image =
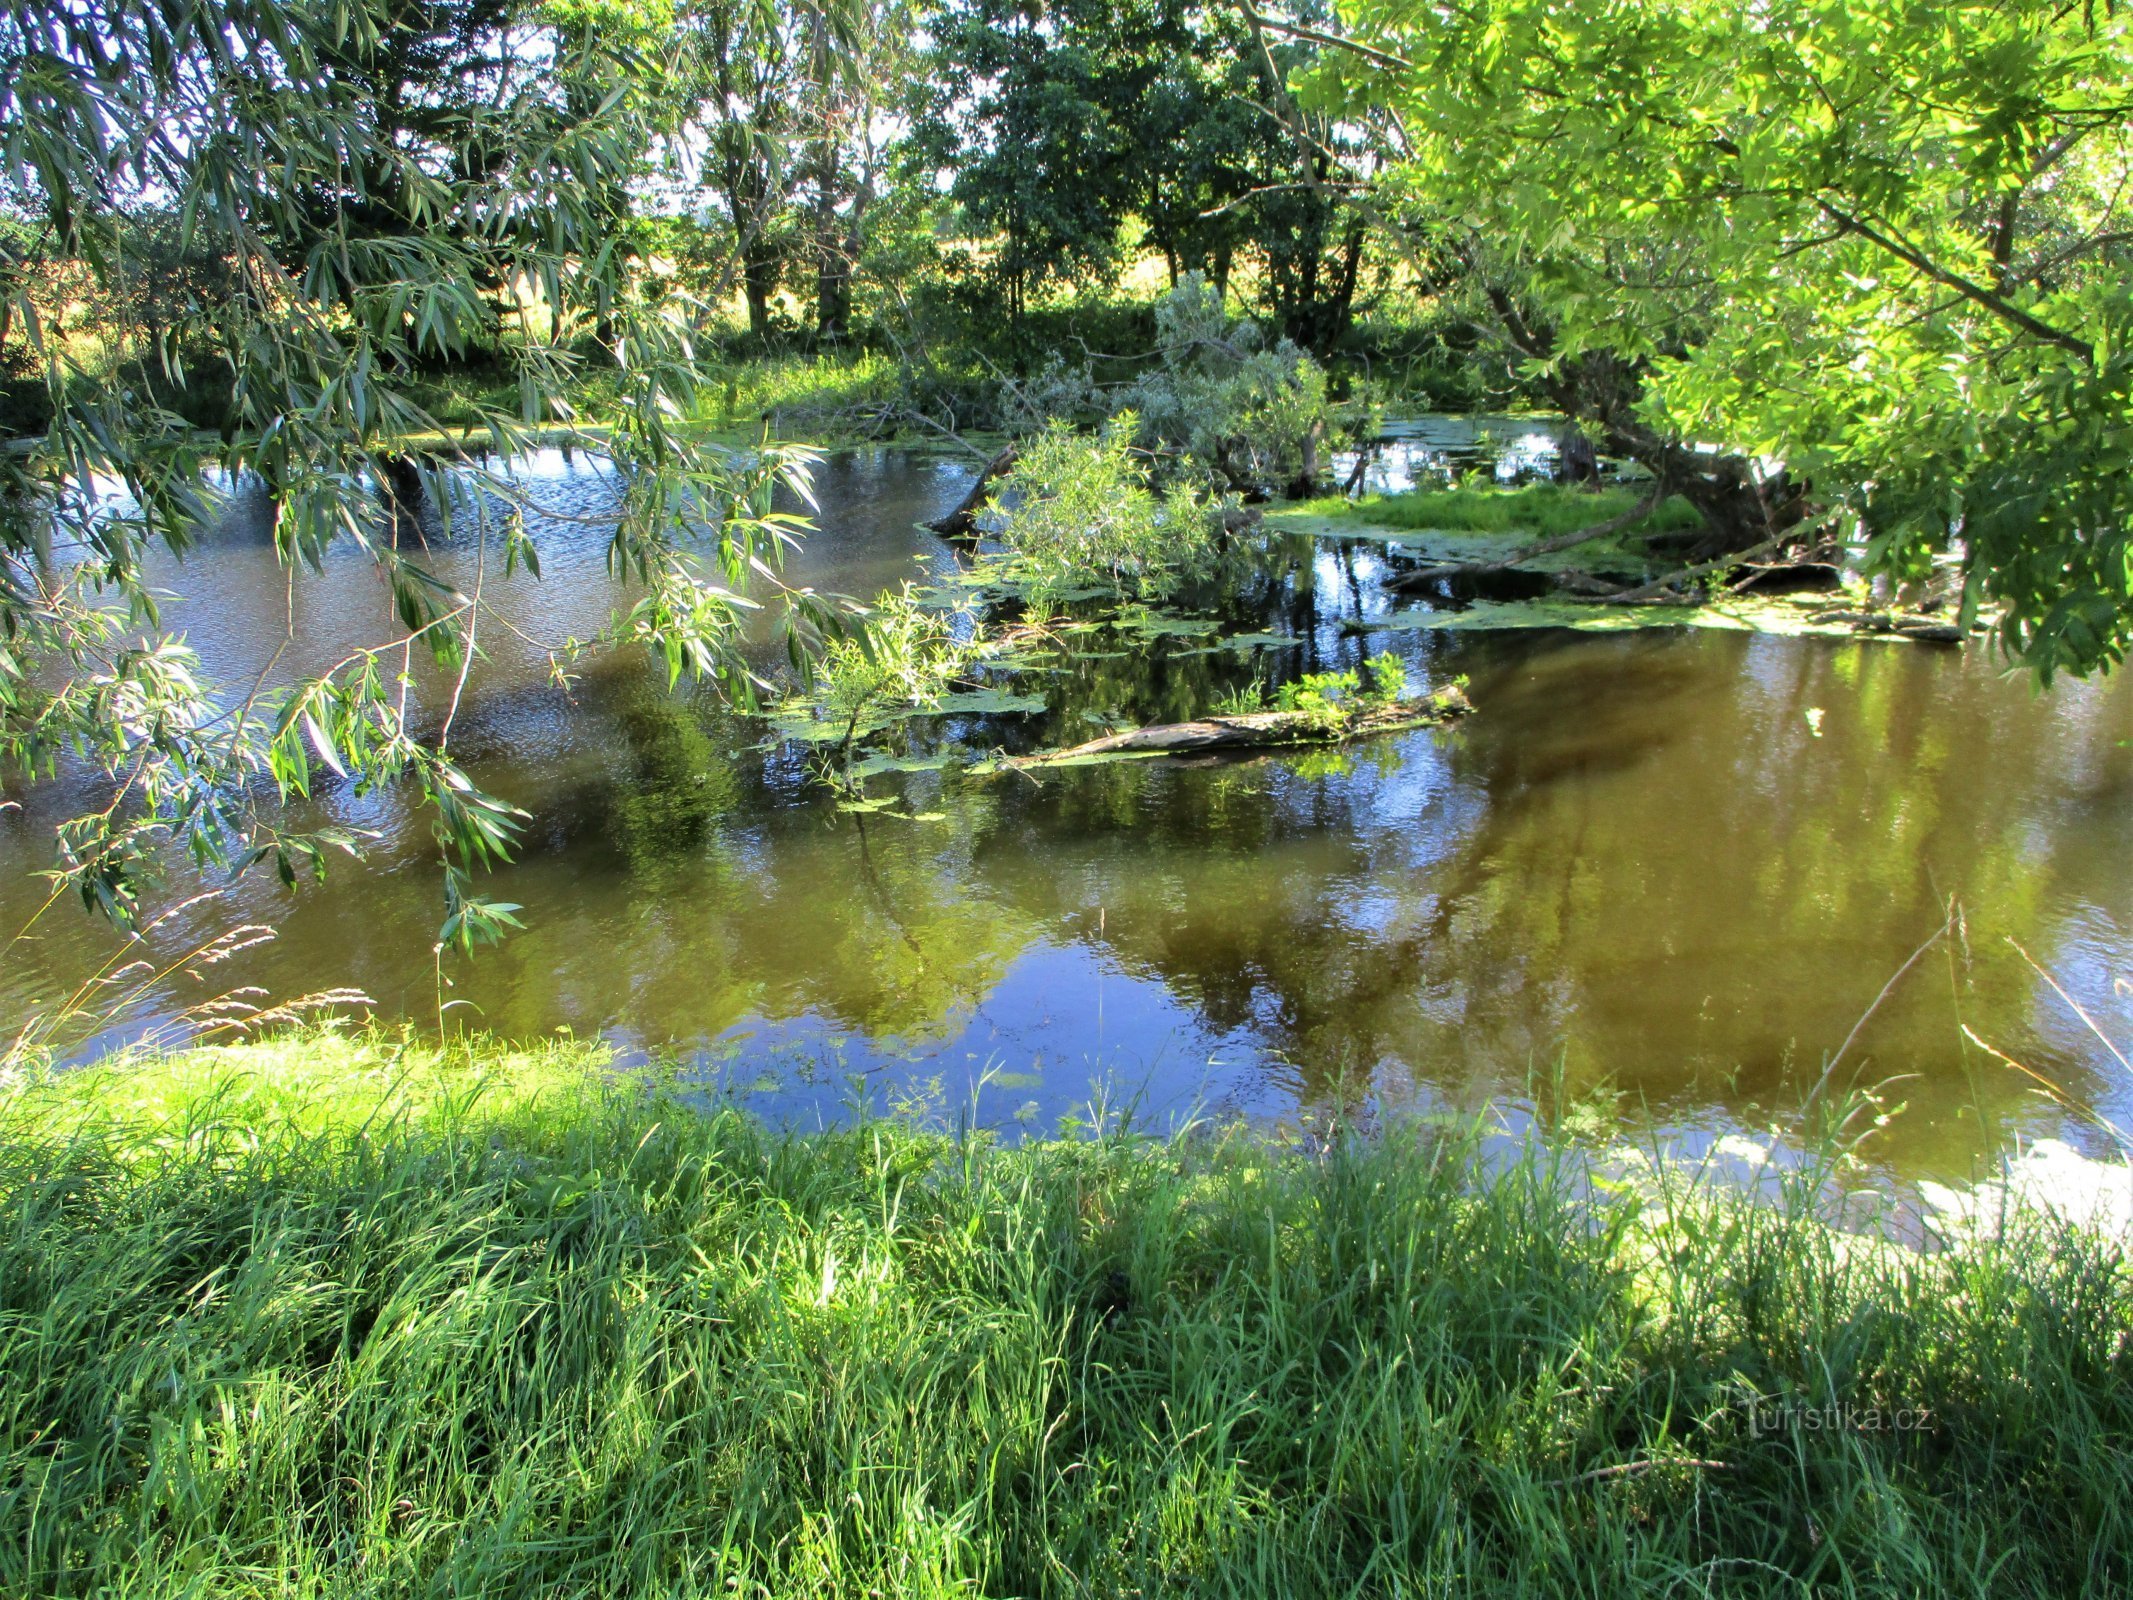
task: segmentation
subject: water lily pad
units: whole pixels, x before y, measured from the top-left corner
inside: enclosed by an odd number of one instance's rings
[[[803,704],[782,706],[772,711],[767,719],[774,736],[779,739],[813,743],[841,740],[845,735],[845,723],[815,716],[811,708]],[[877,729],[885,724],[862,719],[856,731],[861,734]]]
[[[1024,713],[1045,711],[1048,703],[1042,694],[1020,693],[1002,687],[983,687],[944,695],[931,707],[915,708],[909,716]]]
[[[934,823],[946,820],[947,813],[935,811],[921,812],[899,811],[893,808],[898,804],[898,797],[885,795],[877,797],[860,796],[841,801],[837,808],[842,813],[880,816],[893,820],[923,823]]]
[[[958,764],[963,758],[951,751],[919,756],[870,753],[855,763],[852,769],[857,776],[866,777],[884,773],[911,773],[941,771]]]
[[[1335,516],[1290,509],[1267,511],[1263,525],[1277,530],[1323,538],[1344,538],[1368,540],[1405,538],[1415,531],[1372,524],[1346,516]]]
[[[1175,652],[1181,656],[1191,656],[1232,652],[1242,652],[1263,648],[1290,648],[1298,646],[1303,642],[1295,636],[1266,633],[1244,633],[1228,636],[1204,645]]]
[[[1198,638],[1217,633],[1221,625],[1219,619],[1208,617],[1197,617],[1152,610],[1132,609],[1120,612],[1110,623],[1114,628],[1150,638],[1173,637]]]

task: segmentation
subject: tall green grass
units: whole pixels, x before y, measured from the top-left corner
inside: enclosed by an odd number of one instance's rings
[[[896,403],[902,394],[902,373],[896,359],[871,351],[770,354],[721,360],[707,376],[700,395],[699,418],[721,427],[755,431],[767,417],[779,420],[782,432],[859,427],[865,414]]]
[[[1761,1206],[1679,1186],[1597,1199],[1578,1162],[1544,1146],[1488,1164],[1474,1135],[1412,1129],[1299,1155],[1226,1134],[1155,1141],[1114,1133],[1004,1148],[874,1120],[798,1137],[603,1075],[596,1055],[566,1047],[461,1060],[372,1039],[308,1037],[18,1082],[0,1102],[0,1592],[9,1595],[1290,1595],[2105,1594],[2133,1582],[2133,1301],[2116,1255],[2041,1222],[1932,1255],[1836,1234],[1792,1201]],[[1913,1429],[1859,1427],[1864,1407],[1920,1414]]]
[[[894,359],[864,351],[797,353],[707,359],[692,419],[722,434],[752,441],[771,420],[781,437],[818,438],[826,442],[882,431],[874,419],[883,407],[894,407],[903,395],[901,371]],[[435,373],[414,387],[414,397],[444,429],[474,428],[486,410],[517,415],[521,398],[515,377],[497,368]],[[619,402],[615,373],[595,363],[580,372],[569,397],[573,410],[588,426],[599,427],[610,421]]]

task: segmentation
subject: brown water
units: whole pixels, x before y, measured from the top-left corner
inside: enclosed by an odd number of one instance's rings
[[[2133,1082],[2009,942],[2017,941],[2119,1042],[2133,1041],[2133,702],[2124,683],[2064,685],[2041,698],[1980,652],[1696,633],[1373,633],[1431,682],[1466,672],[1479,714],[1457,729],[1246,763],[1137,763],[1024,776],[925,771],[873,779],[934,822],[844,813],[761,728],[660,689],[633,663],[608,662],[562,693],[533,649],[504,633],[453,738],[478,777],[536,814],[523,856],[488,891],[526,906],[530,928],[502,948],[446,964],[451,1019],[521,1037],[565,1029],[715,1067],[781,1115],[830,1116],[845,1097],[925,1094],[993,1123],[1050,1126],[1100,1095],[1159,1121],[1193,1107],[1278,1118],[1330,1104],[1467,1106],[1613,1094],[1625,1120],[1698,1139],[1786,1123],[1889,979],[1957,902],[1964,930],[1917,961],[1858,1032],[1838,1076],[1885,1083],[1895,1116],[1871,1146],[1901,1174],[1958,1175],[2020,1134],[2093,1135],[1960,1035],[1960,1024],[2130,1127]],[[382,836],[368,859],[297,895],[254,879],[174,920],[162,948],[243,919],[274,923],[281,937],[222,971],[282,997],[344,983],[366,990],[382,1015],[435,1026],[439,1001],[430,945],[441,913],[425,823],[388,798],[339,794],[321,808]],[[1133,647],[1032,681],[1048,711],[915,728],[912,746],[1032,747],[1090,736],[1098,716],[1185,716],[1251,673],[1349,664],[1365,646],[1343,622],[1385,613],[1376,550],[1285,546],[1239,613],[1298,640],[1271,658]],[[821,474],[822,528],[792,565],[795,580],[861,594],[953,560],[917,523],[960,497],[970,469],[952,458],[882,450],[837,457]],[[218,674],[254,673],[287,631],[285,579],[243,515],[166,581],[192,598],[171,612]],[[592,631],[611,604],[596,537],[557,525],[541,582],[486,580],[529,636]],[[103,957],[110,936],[63,906],[0,966],[0,1015],[22,1016]],[[295,589],[305,653],[386,636],[385,597],[352,553]],[[15,927],[37,903],[63,791],[0,817],[0,926]],[[560,509],[598,507],[609,488],[597,465],[549,460],[537,469],[541,497]],[[439,549],[456,581],[471,583],[470,546]],[[198,997],[174,984],[164,1010]]]

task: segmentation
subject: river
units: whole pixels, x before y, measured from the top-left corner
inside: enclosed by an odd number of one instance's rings
[[[2133,1128],[2133,1083],[2074,1005],[2123,1048],[2133,1043],[2133,698],[2123,680],[2034,689],[1985,650],[1689,632],[1355,633],[1389,604],[1374,588],[1384,550],[1297,542],[1271,574],[1255,615],[1295,641],[1284,652],[1212,653],[1185,639],[1098,656],[1033,684],[1047,710],[952,721],[922,736],[1023,749],[1089,737],[1105,719],[1188,715],[1249,673],[1349,664],[1363,648],[1399,650],[1417,683],[1467,674],[1478,714],[1456,728],[1253,762],[1137,763],[1029,775],[923,770],[874,778],[898,814],[848,812],[754,722],[661,688],[638,662],[605,660],[558,688],[535,641],[592,632],[614,602],[592,513],[613,490],[599,462],[550,455],[528,469],[539,499],[563,515],[542,533],[544,578],[481,574],[521,634],[494,631],[452,744],[480,781],[534,813],[524,850],[484,891],[525,906],[526,932],[471,959],[432,959],[440,896],[426,822],[393,796],[327,792],[317,809],[378,836],[367,858],[293,894],[257,876],[172,918],[155,940],[161,954],[245,920],[279,932],[215,974],[284,999],[332,985],[360,987],[386,1020],[449,1021],[525,1038],[568,1029],[723,1080],[775,1115],[830,1118],[855,1096],[1044,1129],[1097,1104],[1160,1124],[1194,1109],[1278,1121],[1348,1110],[1586,1105],[1693,1145],[1786,1124],[1864,1014],[1838,1073],[1901,1107],[1867,1148],[1898,1175],[1957,1177],[2019,1138],[2097,1134],[1963,1037],[1964,1026],[2104,1115]],[[346,549],[290,587],[261,531],[262,508],[239,496],[225,530],[157,577],[180,596],[166,613],[225,682],[249,682],[297,626],[280,673],[389,636],[386,596],[362,554]],[[858,595],[950,566],[953,554],[915,525],[961,498],[972,464],[950,453],[885,447],[834,454],[817,474],[821,524],[788,566],[790,580]],[[109,931],[61,905],[0,964],[0,1016],[48,1004],[110,952]],[[20,926],[42,897],[53,824],[84,791],[60,782],[0,816],[0,929]],[[1413,423],[1374,469],[1384,484],[1480,448],[1518,468],[1547,453],[1544,427]],[[438,569],[471,588],[472,543],[441,541]],[[1879,996],[1955,903],[1961,923]],[[174,979],[146,1014],[172,1013],[201,991]]]

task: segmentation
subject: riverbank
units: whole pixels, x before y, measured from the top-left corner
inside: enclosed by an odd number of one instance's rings
[[[11,1594],[572,1594],[1677,1593],[2098,1593],[2133,1576],[2133,1292],[2110,1250],[2036,1222],[1932,1256],[1835,1234],[1804,1213],[1676,1187],[1643,1202],[1580,1200],[1574,1160],[1542,1149],[1481,1179],[1473,1137],[1415,1129],[1308,1155],[1219,1134],[1161,1143],[1105,1131],[1006,1148],[880,1122],[796,1136],[609,1075],[596,1048],[430,1052],[381,1038],[311,1037],[92,1068],[0,1095],[0,1588]]]

